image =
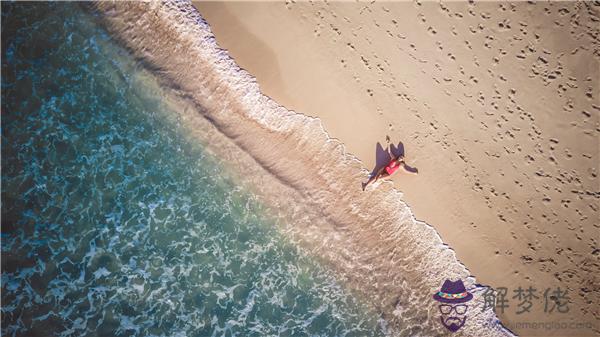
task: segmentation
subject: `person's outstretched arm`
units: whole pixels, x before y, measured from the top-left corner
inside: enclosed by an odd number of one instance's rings
[[[414,174],[418,174],[418,169],[407,165],[405,162],[402,162],[402,167],[408,172]]]

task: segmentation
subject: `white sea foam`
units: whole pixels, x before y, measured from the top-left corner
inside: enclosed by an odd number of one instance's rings
[[[511,332],[496,324],[492,330],[487,324],[498,320],[492,311],[481,311],[483,286],[478,285],[465,266],[458,261],[453,250],[445,244],[432,226],[415,219],[409,207],[401,200],[402,194],[389,183],[383,183],[375,190],[363,194],[359,186],[368,173],[359,160],[345,151],[344,145],[329,136],[319,120],[286,109],[261,93],[255,79],[235,64],[226,51],[219,48],[209,26],[189,2],[101,2],[94,5],[107,29],[153,72],[177,98],[169,98],[177,105],[181,120],[207,149],[223,159],[239,178],[252,186],[269,207],[273,215],[281,218],[282,229],[309,251],[335,270],[339,280],[369,301],[379,312],[391,335],[442,335],[436,303],[432,298],[445,279],[462,279],[475,297],[466,324],[456,335],[475,336],[512,336]]]

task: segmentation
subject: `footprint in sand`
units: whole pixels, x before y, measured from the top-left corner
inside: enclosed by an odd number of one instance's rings
[[[441,11],[445,13],[451,17],[452,15],[451,16],[449,8],[445,5],[445,4],[440,1],[439,6]]]
[[[519,28],[522,35],[527,35],[528,33],[527,29],[525,28],[529,25],[528,24],[522,21],[519,21],[519,24],[520,28]]]
[[[591,87],[588,87],[585,93],[585,97],[586,96],[588,100],[593,100],[593,87],[589,86]]]
[[[510,19],[505,19],[499,22],[498,21],[498,26],[500,31],[507,31],[511,29]]]
[[[337,27],[330,23],[330,28],[336,33],[338,34],[336,35],[341,35],[341,31]]]
[[[323,27],[319,22],[314,29],[313,32],[315,36],[319,37],[321,35],[321,31]]]
[[[362,62],[366,68],[371,69],[371,65],[370,67],[369,62],[362,54],[360,57]]]
[[[484,40],[484,47],[488,49],[491,49],[492,47],[492,43],[495,39],[493,35],[487,35]]]

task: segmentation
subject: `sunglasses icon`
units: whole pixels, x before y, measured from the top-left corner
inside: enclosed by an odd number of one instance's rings
[[[465,314],[468,308],[468,305],[461,304],[459,305],[449,305],[443,304],[438,306],[441,313],[447,315],[451,313],[454,311],[458,314],[460,315]]]

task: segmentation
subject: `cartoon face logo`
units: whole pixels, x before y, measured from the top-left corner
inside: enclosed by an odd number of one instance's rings
[[[447,279],[443,284],[441,290],[433,295],[433,298],[440,303],[438,307],[441,315],[440,319],[442,324],[450,331],[454,332],[460,329],[466,322],[466,315],[468,308],[467,302],[473,298],[473,295],[466,290],[462,281],[460,280],[453,282]]]

